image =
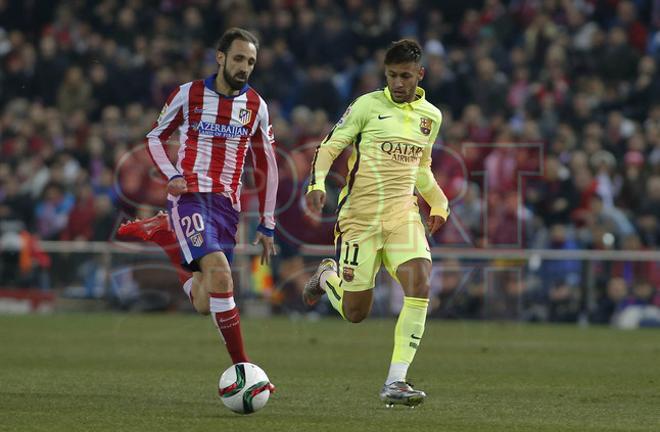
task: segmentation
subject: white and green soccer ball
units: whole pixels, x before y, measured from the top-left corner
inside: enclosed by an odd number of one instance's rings
[[[272,386],[266,374],[261,368],[254,364],[245,362],[234,364],[224,371],[219,380],[219,395],[224,405],[234,412],[242,414],[249,414],[257,411],[263,408],[266,404],[270,396]]]

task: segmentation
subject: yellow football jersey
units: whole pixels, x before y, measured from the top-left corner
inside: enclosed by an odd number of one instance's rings
[[[354,148],[348,163],[348,177],[339,197],[338,220],[362,221],[366,225],[407,212],[416,207],[415,186],[431,207],[431,214],[447,218],[449,213],[448,200],[436,182],[430,168],[432,147],[438,134],[442,119],[441,111],[426,100],[423,89],[418,87],[416,91],[417,99],[409,103],[394,103],[388,88],[366,94],[356,99],[317,149],[312,165],[310,181],[308,192],[314,190],[325,190],[325,180],[333,160],[350,144]]]

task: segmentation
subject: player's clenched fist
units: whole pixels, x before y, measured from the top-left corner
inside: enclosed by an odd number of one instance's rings
[[[182,194],[187,192],[187,187],[185,179],[182,177],[175,177],[168,182],[167,189],[168,193],[174,196],[178,196]]]
[[[326,196],[325,192],[318,190],[313,190],[306,194],[306,198],[307,206],[313,213],[320,213],[322,209],[325,204]]]
[[[428,222],[430,234],[433,235],[446,221],[446,219],[439,215],[432,215],[434,216],[430,216]]]

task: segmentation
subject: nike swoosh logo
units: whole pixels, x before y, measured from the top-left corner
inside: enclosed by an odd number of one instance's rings
[[[411,338],[418,340],[421,340],[421,337],[418,337],[413,334],[411,334]]]
[[[235,319],[237,315],[235,314],[230,317],[231,318],[224,319],[220,318],[218,321],[221,323],[222,323],[234,320]]]
[[[378,115],[378,119],[381,120],[386,119],[391,117],[393,116],[387,115],[389,116]]]

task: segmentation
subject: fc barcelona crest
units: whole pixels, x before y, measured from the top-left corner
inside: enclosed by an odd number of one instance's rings
[[[430,135],[432,127],[432,119],[424,117],[420,117],[420,131],[425,135]]]
[[[246,109],[242,108],[239,112],[239,120],[241,124],[246,125],[251,121],[252,113],[251,109]]]
[[[343,279],[347,282],[349,282],[353,281],[354,277],[354,269],[349,267],[344,267],[342,277],[343,275]]]
[[[202,235],[200,234],[202,233],[197,233],[190,237],[189,238],[191,242],[194,247],[199,247],[203,244],[204,240]]]

